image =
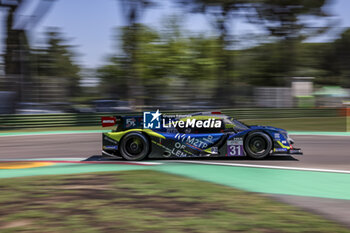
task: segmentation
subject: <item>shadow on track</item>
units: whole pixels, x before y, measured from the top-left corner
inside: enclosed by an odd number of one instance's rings
[[[143,161],[165,160],[191,160],[206,161],[204,160],[210,161],[214,160],[219,161],[217,160],[224,161],[299,161],[299,160],[291,156],[270,156],[266,158],[261,160],[252,159],[248,157],[208,157],[188,158],[166,158],[148,159]],[[106,161],[125,160],[121,157],[106,157],[99,155],[94,155],[82,161]]]

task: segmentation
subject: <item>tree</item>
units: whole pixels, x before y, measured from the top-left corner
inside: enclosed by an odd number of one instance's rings
[[[328,52],[327,56],[325,58],[323,65],[331,70],[330,76],[339,77],[338,83],[346,87],[350,87],[350,66],[349,68],[350,60],[350,29],[346,29],[337,40],[333,41],[331,49]]]
[[[219,34],[219,44],[220,48],[216,56],[220,63],[217,72],[217,85],[216,98],[220,104],[231,104],[231,99],[230,99],[232,91],[230,88],[233,84],[233,72],[234,68],[233,53],[228,52],[232,42],[232,37],[229,33],[232,28],[232,18],[240,16],[238,12],[249,5],[249,1],[239,0],[190,0],[192,1],[184,0],[177,0],[182,4],[188,7],[189,11],[193,13],[204,13],[210,20]]]
[[[79,83],[80,77],[79,73],[80,69],[78,65],[74,61],[75,54],[74,53],[71,46],[67,44],[67,42],[57,28],[49,28],[46,34],[46,45],[44,48],[33,50],[33,61],[37,62],[36,66],[32,66],[36,71],[38,76],[57,77],[64,79],[66,79],[61,81],[67,83],[68,96],[72,97],[76,97],[79,92]]]
[[[100,85],[102,95],[107,98],[111,98],[115,99],[117,98],[122,99],[126,99],[129,97],[127,77],[127,72],[123,64],[124,62],[122,58],[117,57],[113,57],[109,59],[109,64],[100,67],[97,71],[98,76],[101,80]]]
[[[217,53],[217,38],[207,38],[201,35],[190,37],[183,35],[179,25],[171,19],[160,32],[140,24],[137,36],[138,40],[138,49],[135,53],[135,57],[134,64],[137,68],[140,76],[140,82],[144,89],[144,103],[150,105],[157,105],[166,99],[178,102],[191,96],[193,99],[200,94],[205,93],[208,98],[212,95],[210,91],[200,91],[204,89],[209,90],[212,86],[207,84],[212,83],[215,79],[215,74],[218,64],[215,56]],[[128,27],[125,27],[120,30],[121,46],[123,52],[112,57],[108,60],[108,64],[99,69],[99,76],[102,80],[102,87],[109,97],[118,98],[127,98],[127,90],[129,74],[129,58],[124,51],[130,47],[130,38],[135,36],[133,31]],[[181,88],[177,90],[182,94],[180,94],[173,89],[179,88],[179,84]]]
[[[6,75],[11,78],[15,77],[17,79],[12,81],[17,83],[17,98],[20,102],[26,99],[27,102],[30,96],[25,96],[26,90],[30,90],[32,80],[30,52],[30,45],[27,38],[27,31],[35,26],[48,11],[49,8],[54,0],[41,0],[37,2],[37,6],[34,10],[34,13],[29,17],[24,20],[21,20],[22,12],[28,5],[26,0],[6,1],[0,1],[0,7],[7,9],[5,39],[4,70]]]
[[[4,57],[5,69],[5,74],[9,75],[28,74],[29,70],[28,62],[29,46],[26,35],[25,31],[22,29],[15,29],[14,26],[16,11],[23,5],[23,0],[20,0],[15,3],[9,3],[5,4],[0,2],[0,7],[4,7],[7,9],[6,30],[6,40],[5,38],[6,45]]]
[[[329,15],[325,10],[325,6],[331,1],[323,0],[318,1],[310,0],[286,0],[282,1],[278,0],[258,0],[253,3],[254,8],[248,16],[251,22],[265,27],[271,35],[281,41],[280,54],[281,60],[274,65],[282,67],[286,76],[292,76],[296,71],[297,44],[310,37],[316,36],[328,30],[333,21],[329,21]]]
[[[144,98],[143,88],[141,82],[141,78],[138,69],[136,65],[136,55],[138,48],[139,40],[138,42],[139,26],[140,26],[139,21],[143,12],[145,9],[154,5],[154,2],[151,0],[119,0],[123,8],[124,15],[127,22],[127,27],[126,29],[130,31],[129,34],[133,34],[133,36],[129,38],[127,45],[124,49],[125,54],[128,58],[128,62],[126,64],[129,70],[127,79],[129,84],[128,86],[129,94],[129,98],[135,99],[136,105],[141,106],[143,105],[143,96]]]
[[[4,3],[0,2],[0,7],[3,7],[7,9],[5,37],[5,46],[4,63],[4,67],[5,75],[11,79],[12,83],[16,83],[17,100],[22,101],[28,97],[24,95],[25,89],[29,88],[31,79],[30,70],[30,64],[29,53],[30,49],[25,30],[23,29],[14,28],[14,23],[16,19],[16,11],[23,5],[24,1],[23,0],[19,0],[15,2]]]

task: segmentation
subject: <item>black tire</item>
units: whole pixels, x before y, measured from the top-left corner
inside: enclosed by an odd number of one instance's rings
[[[254,159],[262,159],[269,155],[270,152],[272,148],[272,141],[271,139],[266,133],[262,132],[255,132],[248,134],[244,142],[244,149],[248,156]]]
[[[150,148],[149,141],[147,137],[141,133],[136,132],[132,132],[127,134],[122,138],[120,145],[120,153],[123,158],[130,161],[136,161],[144,159],[148,154],[150,150]]]

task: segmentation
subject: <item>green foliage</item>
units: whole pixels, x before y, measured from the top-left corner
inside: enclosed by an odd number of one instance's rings
[[[288,40],[276,40],[270,43],[260,44],[254,47],[242,50],[222,50],[220,37],[200,35],[193,36],[185,33],[176,19],[171,18],[166,22],[163,30],[157,31],[143,25],[138,25],[137,36],[132,28],[126,27],[121,29],[121,42],[122,52],[110,59],[108,64],[99,69],[99,76],[103,80],[102,85],[109,95],[121,98],[132,98],[128,93],[130,73],[127,64],[131,59],[129,55],[131,52],[129,44],[130,38],[137,37],[137,50],[133,51],[134,55],[134,66],[141,78],[142,85],[145,91],[144,96],[146,103],[151,103],[166,95],[171,99],[179,96],[171,93],[172,87],[180,84],[184,86],[183,93],[191,89],[191,94],[196,99],[204,93],[209,98],[214,97],[217,86],[222,84],[218,83],[218,70],[223,69],[223,56],[229,57],[228,61],[234,61],[234,70],[223,70],[228,74],[230,89],[233,85],[272,86],[284,86],[289,84],[288,77],[301,76],[308,76],[315,77],[316,84],[338,84],[340,79],[345,86],[347,76],[350,72],[347,65],[350,61],[349,56],[350,40],[348,31],[344,32],[341,38],[333,43],[307,43],[297,40],[290,45]],[[294,57],[292,62],[288,59],[290,46],[293,48]]]
[[[269,31],[272,36],[281,37],[285,39],[296,39],[301,40],[311,36],[315,36],[315,34],[323,32],[327,29],[326,25],[318,27],[314,27],[310,25],[310,18],[312,18],[313,22],[322,20],[329,16],[325,11],[325,5],[330,1],[324,0],[315,1],[313,0],[287,0],[283,1],[275,0],[256,0],[253,5],[255,7],[256,13],[250,17],[253,22],[264,25]]]
[[[68,45],[67,46],[67,42],[57,28],[50,28],[46,33],[46,44],[44,48],[33,50],[32,56],[33,66],[33,73],[39,76],[50,77],[57,77],[62,78],[62,82],[66,83],[69,92],[69,96],[76,96],[78,93],[79,89],[78,89],[80,77],[79,73],[81,68],[74,62],[75,55],[72,50],[72,46]]]
[[[350,61],[350,29],[346,29],[341,35],[340,38],[334,41],[333,45],[328,51],[327,57],[325,55],[324,65],[329,69],[330,73],[339,78],[338,83],[346,87],[350,87],[350,69],[349,65]]]
[[[228,48],[232,45],[232,29],[232,19],[236,19],[243,14],[238,14],[240,11],[245,9],[250,3],[250,1],[236,0],[190,0],[192,1],[176,0],[184,6],[188,8],[191,13],[204,13],[211,21],[219,35],[217,42],[217,54],[218,54],[217,58],[218,64],[216,72],[216,82],[215,97],[221,104],[231,104],[231,96],[236,93],[231,91],[236,82],[233,82],[234,77],[233,75],[234,71],[233,53],[229,54]]]
[[[189,86],[196,87],[198,91],[209,86],[208,82],[215,79],[215,72],[218,63],[216,54],[218,45],[216,38],[206,38],[201,36],[187,37],[183,35],[179,29],[179,25],[169,21],[164,31],[158,32],[150,28],[143,25],[138,25],[136,31],[129,27],[125,27],[121,29],[121,45],[123,52],[115,56],[109,60],[109,64],[100,68],[98,72],[99,76],[102,80],[102,85],[111,85],[108,90],[109,96],[116,96],[122,98],[132,98],[132,96],[128,96],[128,92],[123,92],[132,84],[128,81],[130,78],[130,72],[128,72],[130,59],[130,54],[133,53],[133,62],[134,72],[140,75],[142,84],[145,90],[145,101],[151,102],[171,92],[171,87],[177,83],[185,83],[185,86]],[[137,50],[132,50],[133,46],[130,46],[130,39],[137,36]],[[124,86],[123,90],[119,87]]]
[[[123,98],[121,99],[127,98],[128,93],[127,72],[122,66],[122,60],[117,58],[111,58],[109,62],[110,64],[102,67],[97,70],[99,78],[100,76],[101,81],[100,85],[101,91],[101,93],[104,93],[107,97],[116,98]]]
[[[71,50],[71,46],[65,44],[65,40],[63,39],[61,34],[59,33],[57,29],[51,29],[46,32],[47,41],[47,45],[45,48],[37,50],[38,60],[38,74],[41,76],[58,76],[65,77],[65,76],[77,78],[79,70],[78,66],[73,62],[74,58],[74,54]]]
[[[305,76],[305,71],[310,75],[310,70],[299,70],[298,58],[303,58],[304,54],[299,54],[299,48],[302,41],[310,37],[319,35],[327,31],[330,27],[329,15],[325,12],[325,5],[330,1],[324,0],[320,1],[306,0],[288,0],[284,1],[272,0],[257,0],[252,5],[255,9],[254,13],[247,15],[251,22],[268,29],[269,35],[280,40],[278,50],[274,50],[274,58],[267,60],[271,61],[276,58],[275,62],[262,69],[268,72],[268,77],[273,78],[267,80],[267,84],[282,85],[282,86],[287,84],[286,80],[280,77]]]
[[[101,80],[99,92],[103,98],[135,99],[138,105],[149,104],[157,104],[159,99],[178,101],[192,99],[215,99],[218,103],[233,104],[232,100],[238,100],[237,92],[248,86],[283,86],[290,85],[286,77],[301,76],[309,76],[316,77],[316,84],[323,84],[350,86],[350,69],[348,65],[350,61],[350,30],[345,31],[340,38],[333,43],[303,43],[305,39],[323,33],[330,28],[330,18],[325,6],[331,1],[297,0],[173,0],[186,12],[203,14],[209,21],[217,32],[216,36],[195,35],[185,32],[178,17],[171,16],[165,19],[163,28],[155,30],[140,23],[144,12],[155,5],[157,1],[151,0],[118,0],[123,10],[123,15],[127,26],[120,28],[116,39],[118,47],[113,55],[107,60],[106,64],[98,69],[98,76]],[[63,87],[68,90],[69,97],[77,99],[83,94],[79,88],[80,68],[74,61],[75,55],[72,48],[57,29],[52,28],[46,32],[47,40],[43,48],[30,51],[30,45],[26,40],[25,31],[12,30],[14,7],[7,16],[7,47],[22,51],[19,58],[10,58],[15,52],[7,51],[4,56],[5,74],[24,74],[27,78],[39,76],[40,82],[50,82],[53,77],[62,79]],[[257,43],[257,46],[239,50],[232,50],[232,45],[243,40],[232,36],[233,22],[239,18],[247,20],[268,31],[265,40],[271,43]],[[22,44],[20,48],[11,47],[10,44]],[[92,96],[86,90],[84,95]],[[19,62],[20,58],[28,62]]]

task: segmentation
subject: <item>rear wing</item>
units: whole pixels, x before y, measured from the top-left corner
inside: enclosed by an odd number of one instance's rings
[[[102,128],[103,127],[111,127],[116,125],[117,127],[117,131],[128,130],[128,129],[143,128],[143,117],[141,116],[103,116],[105,117],[101,117]]]

